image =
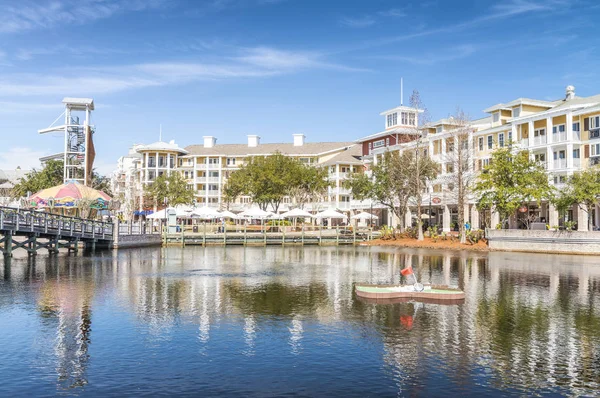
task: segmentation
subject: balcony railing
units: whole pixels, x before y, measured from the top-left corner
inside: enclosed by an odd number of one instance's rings
[[[562,142],[567,140],[566,132],[561,132],[557,133],[553,133],[553,142]]]
[[[547,139],[546,135],[542,135],[544,136],[539,136],[533,137],[533,146],[542,145],[546,144],[547,143]]]
[[[581,164],[580,159],[581,158],[573,158],[573,167],[576,168],[580,167]]]
[[[595,156],[597,157],[591,157],[589,158],[589,162],[590,166],[592,166],[600,164],[600,156]]]
[[[554,162],[554,169],[562,169],[566,168],[566,159],[555,159]]]
[[[600,138],[600,128],[589,129],[590,134],[589,135],[590,139],[596,138]]]

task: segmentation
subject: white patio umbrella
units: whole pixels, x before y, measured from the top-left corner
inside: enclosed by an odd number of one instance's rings
[[[282,218],[290,218],[303,217],[307,218],[310,217],[310,218],[314,217],[314,215],[302,209],[297,208],[281,214]]]
[[[238,217],[244,218],[257,219],[265,219],[271,216],[273,213],[265,211],[259,208],[255,207],[256,208],[251,208],[242,212],[242,213],[238,214]]]
[[[332,209],[329,209],[317,214],[312,217],[319,219],[328,218],[347,219],[347,216]]]
[[[358,219],[359,220],[370,220],[372,219],[377,220],[378,218],[378,216],[372,214],[367,212],[362,212],[355,215],[351,216],[351,219],[354,220]]]
[[[234,213],[227,210],[220,212],[220,217],[226,218],[237,219],[239,218],[238,215]]]
[[[215,209],[211,208],[207,206],[203,206],[203,207],[195,209],[191,212],[192,217],[194,217],[204,219],[212,219],[222,217],[221,213],[220,213]]]
[[[151,214],[146,217],[148,219],[159,219],[163,220],[167,218],[166,213],[167,209],[163,209],[163,210],[158,211]]]
[[[175,207],[176,213],[176,217],[179,218],[188,218],[192,216],[192,212],[193,210],[191,207],[187,206],[177,206]]]

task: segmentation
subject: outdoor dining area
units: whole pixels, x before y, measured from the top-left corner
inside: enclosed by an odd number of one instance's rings
[[[298,207],[282,213],[273,213],[254,206],[236,214],[227,210],[220,211],[211,207],[175,206],[177,207],[163,209],[146,216],[146,224],[163,232],[167,241],[174,241],[184,244],[205,244],[211,241],[220,243],[225,240],[229,242],[243,239],[244,244],[251,240],[259,240],[265,244],[269,241],[278,242],[291,242],[314,238],[320,242],[333,239],[338,243],[341,236],[347,240],[363,239],[373,236],[373,226],[379,217],[371,213],[363,212],[349,216],[332,208],[312,213]]]

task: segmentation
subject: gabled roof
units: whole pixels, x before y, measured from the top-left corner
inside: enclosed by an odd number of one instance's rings
[[[332,158],[322,163],[318,166],[329,166],[337,164],[362,164],[361,158],[362,152],[362,148],[358,145],[353,145],[353,146],[344,151],[339,153]]]

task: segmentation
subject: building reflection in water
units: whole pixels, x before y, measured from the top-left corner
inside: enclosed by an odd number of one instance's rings
[[[197,326],[197,352],[206,354],[217,335],[222,339],[224,324],[238,335],[241,345],[237,352],[247,357],[258,357],[261,347],[285,334],[290,355],[301,356],[309,351],[307,335],[325,327],[337,331],[336,338],[344,335],[376,342],[383,350],[383,359],[401,395],[423,391],[432,377],[432,367],[422,365],[434,361],[436,370],[456,385],[479,383],[497,388],[550,389],[559,385],[576,395],[598,387],[600,382],[600,316],[597,311],[600,294],[600,269],[591,257],[550,256],[494,252],[487,254],[431,252],[426,250],[397,250],[390,248],[200,248],[196,247],[122,251],[104,254],[97,258],[73,257],[47,258],[43,265],[13,266],[9,274],[4,266],[2,278],[13,283],[39,284],[37,303],[46,328],[55,328],[54,352],[56,373],[60,388],[71,388],[86,385],[94,299],[98,295],[116,295],[123,310],[133,314],[145,330],[139,337],[160,348],[184,324]],[[465,291],[467,297],[463,305],[403,303],[385,305],[356,300],[353,291],[354,282],[402,283],[399,270],[408,264],[412,265],[419,280],[426,283],[457,285]],[[279,327],[282,334],[272,333]]]

